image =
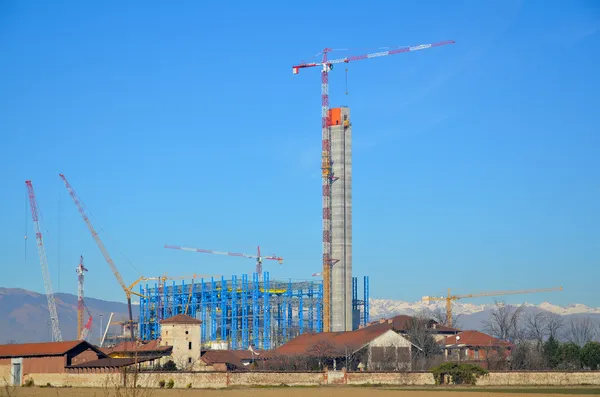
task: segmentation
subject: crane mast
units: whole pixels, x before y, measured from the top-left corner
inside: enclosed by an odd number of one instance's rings
[[[85,311],[84,302],[84,273],[88,271],[83,264],[83,256],[80,256],[80,261],[78,266],[76,270],[78,277],[78,298],[77,321],[77,335],[82,339],[86,339],[81,335],[84,327],[83,322],[84,309]]]
[[[108,264],[119,284],[125,293],[127,300],[129,320],[131,341],[135,340],[133,328],[133,321],[131,301],[131,290],[127,288],[117,268],[93,226],[87,215],[79,198],[63,174],[59,174],[65,185],[78,210],[87,226],[103,256],[105,260]]]
[[[50,316],[52,330],[53,340],[59,342],[63,340],[59,325],[59,321],[54,296],[51,280],[48,269],[47,261],[41,230],[39,223],[39,211],[32,182],[28,180],[25,182],[27,187],[31,211],[33,221],[36,234],[36,238],[38,251],[46,294]]]
[[[292,67],[293,74],[298,74],[300,69],[321,66],[321,106],[322,140],[321,170],[322,176],[322,231],[323,235],[322,246],[323,252],[322,256],[323,298],[323,332],[331,332],[331,268],[340,260],[332,257],[332,191],[331,186],[337,179],[333,172],[331,154],[331,125],[329,111],[329,89],[328,74],[335,64],[344,63],[426,49],[456,43],[452,40],[401,48],[373,53],[330,60],[328,58],[328,53],[332,52],[332,48],[325,48],[322,52],[322,62],[302,63]]]

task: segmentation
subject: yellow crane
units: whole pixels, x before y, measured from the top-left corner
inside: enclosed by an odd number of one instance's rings
[[[497,291],[478,293],[474,294],[454,295],[451,294],[450,288],[448,288],[448,295],[445,297],[441,297],[423,296],[421,300],[429,304],[432,301],[446,301],[446,318],[447,326],[452,327],[452,302],[460,299],[484,297],[495,296],[521,294],[547,292],[558,291],[562,291],[564,287],[560,287],[538,289],[515,290],[509,291]]]

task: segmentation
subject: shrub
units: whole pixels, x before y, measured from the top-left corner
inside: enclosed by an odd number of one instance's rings
[[[28,378],[23,385],[25,387],[32,387],[34,386],[34,382],[33,378]]]
[[[186,388],[191,389],[192,387],[192,383],[188,383],[186,387]]]
[[[160,388],[164,388],[166,383],[164,379],[161,379],[159,382],[159,386]]]
[[[479,366],[472,364],[461,364],[450,362],[448,362],[432,369],[432,371],[437,385],[442,384],[446,376],[451,376],[451,381],[455,384],[464,384],[475,385],[477,378],[488,374],[489,372]]]
[[[174,380],[172,379],[170,379],[167,384],[166,387],[170,389],[172,389],[174,386]]]
[[[600,366],[600,342],[596,342],[590,341],[584,345],[584,346],[581,350],[581,359],[586,367],[590,368],[592,370],[597,370]]]
[[[177,367],[173,360],[169,360],[163,365],[162,369],[165,371],[176,371],[177,369]]]

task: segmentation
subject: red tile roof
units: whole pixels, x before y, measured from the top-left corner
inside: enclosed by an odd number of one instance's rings
[[[134,358],[104,358],[87,362],[85,363],[70,366],[67,368],[120,368],[160,358],[162,356],[152,356],[154,357]]]
[[[179,314],[179,315],[174,316],[164,319],[159,323],[161,324],[199,324],[203,323],[199,320],[183,314]]]
[[[111,348],[103,349],[106,354],[116,353],[133,352],[168,352],[172,351],[172,346],[159,346],[159,340],[152,340],[145,343],[126,341],[128,342],[123,342]]]
[[[464,331],[452,336],[447,337],[444,342],[445,346],[454,345],[479,346],[491,347],[502,346],[508,346],[511,344],[509,342],[498,339],[484,333],[477,331],[472,330],[470,331]],[[459,337],[457,342],[457,336]]]
[[[347,332],[311,333],[303,334],[291,340],[285,344],[275,349],[274,354],[291,355],[299,355],[303,354],[310,355],[319,355],[324,354],[334,356],[341,356],[345,355],[349,352],[356,352],[373,340],[386,332],[392,330],[391,324],[386,323],[382,323],[363,328],[358,330]]]
[[[76,341],[50,342],[37,343],[17,344],[0,345],[0,358],[25,357],[61,356],[66,354],[80,345],[85,344],[89,348],[99,353],[103,354],[100,350],[85,341],[78,340]]]
[[[245,367],[241,359],[245,359],[236,353],[239,351],[225,350],[211,350],[205,352],[201,357],[202,361],[209,365],[220,364],[227,364],[234,367],[239,368],[243,368]],[[248,351],[248,353],[252,353]]]
[[[388,319],[380,319],[379,321],[371,322],[367,327],[384,323],[392,324],[394,330],[398,332],[406,331],[410,328],[412,324],[415,319],[415,317],[407,315],[398,315]],[[442,333],[454,333],[461,332],[457,329],[453,328],[442,325],[432,319],[428,320],[428,324],[429,328],[435,332]]]

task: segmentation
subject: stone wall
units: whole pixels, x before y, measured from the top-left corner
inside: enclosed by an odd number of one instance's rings
[[[432,373],[428,372],[378,372],[374,373],[364,372],[356,372],[354,373],[348,373],[346,377],[347,379],[347,384],[356,385],[376,384],[395,385],[435,385],[435,381]]]
[[[294,386],[345,385],[386,385],[431,386],[435,384],[433,376],[430,372],[365,372],[345,373],[341,371],[332,371],[328,372],[243,372],[239,373],[211,372],[162,372],[140,373],[137,384],[142,387],[159,387],[159,380],[168,381],[173,378],[175,388],[186,388],[189,383],[194,388],[217,388],[259,386],[272,386],[287,385]],[[535,386],[600,385],[600,372],[493,372],[477,381],[479,386]],[[62,374],[30,374],[37,386],[49,383],[55,386],[90,387],[111,387],[124,384],[120,373],[92,373],[78,374],[64,373]],[[132,375],[128,375],[130,381]]]
[[[478,379],[477,385],[484,386],[511,386],[515,385],[542,386],[594,385],[600,385],[600,371],[566,372],[556,372],[552,371],[540,372],[510,372],[490,372],[489,375]]]

